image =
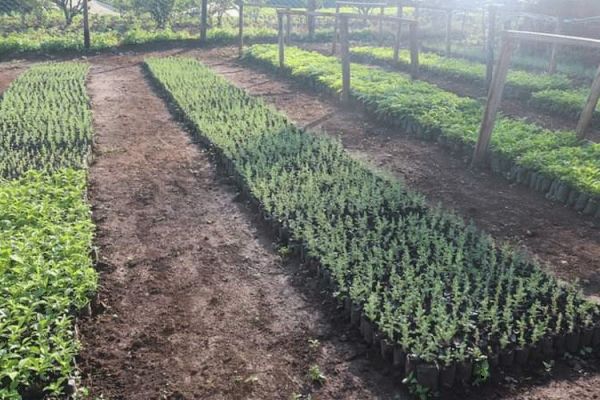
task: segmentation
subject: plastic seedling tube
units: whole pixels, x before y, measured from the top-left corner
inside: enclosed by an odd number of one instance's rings
[[[556,353],[557,356],[563,355],[566,351],[566,339],[565,335],[561,334],[558,334],[554,339],[554,346]]]
[[[374,324],[372,324],[373,326],[372,342],[373,346],[380,347],[380,343],[383,339],[383,335],[384,336],[377,328],[376,329]]]
[[[419,364],[419,360],[417,356],[413,354],[407,354],[406,357],[404,371],[405,369],[405,375],[407,376],[416,372],[417,365]]]
[[[579,194],[579,192],[575,190],[572,190],[570,193],[568,198],[566,204],[571,207],[575,204],[578,198]]]
[[[418,364],[416,371],[417,379],[418,384],[427,388],[432,392],[438,391],[439,385],[439,370],[437,366],[438,365],[426,363]]]
[[[360,329],[362,334],[365,341],[366,342],[370,344],[373,342],[373,330],[372,326],[370,322],[365,316],[361,316],[360,323]]]
[[[393,361],[393,347],[391,343],[386,339],[382,338],[380,342],[380,352],[381,356],[384,361]]]
[[[584,215],[594,215],[599,208],[598,205],[598,200],[590,198],[587,203],[586,206],[582,211]]]
[[[361,307],[358,305],[354,304],[352,305],[351,314],[351,325],[355,326],[359,326],[360,324],[361,311]]]
[[[406,363],[406,354],[404,350],[400,345],[396,344],[393,348],[393,363],[394,367],[397,367],[402,373],[405,369]]]
[[[562,203],[566,203],[567,202],[570,191],[570,187],[567,183],[563,183],[559,185],[556,195],[556,200]]]
[[[524,365],[527,363],[529,356],[529,348],[525,347],[520,347],[515,349],[515,362],[520,365]]]
[[[600,326],[596,326],[593,330],[592,343],[592,348],[596,350],[599,350],[600,348]]]
[[[454,384],[456,373],[456,365],[457,364],[453,363],[452,364],[442,367],[440,371],[440,385],[443,387],[447,388],[451,388]]]
[[[574,206],[575,210],[579,212],[583,211],[585,208],[587,204],[589,199],[589,195],[583,192],[578,196],[578,198]]]
[[[505,349],[500,352],[500,362],[503,367],[508,367],[512,366],[514,362],[515,354],[513,349]]]
[[[553,344],[553,339],[550,337],[545,337],[542,341],[542,352],[545,359],[550,359],[554,357],[555,351]]]
[[[457,364],[457,375],[460,376],[460,379],[463,383],[468,384],[470,383],[472,379],[473,367],[473,362],[470,360],[463,360],[463,361]]]
[[[594,331],[592,328],[586,328],[581,332],[580,339],[580,347],[583,348],[590,347],[592,346],[592,342]]]
[[[580,338],[580,332],[576,331],[571,332],[567,333],[566,338],[566,346],[567,350],[571,353],[575,353],[577,352],[579,348]]]
[[[344,299],[344,314],[349,321],[351,318],[352,303],[351,300],[349,296],[346,296]]]

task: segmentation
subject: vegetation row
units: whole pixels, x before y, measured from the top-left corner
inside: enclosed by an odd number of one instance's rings
[[[562,202],[587,215],[600,217],[600,144],[581,144],[572,131],[552,131],[527,122],[499,115],[492,138],[489,164],[494,171],[510,179],[544,193],[548,198]],[[354,100],[365,106],[368,111],[386,123],[401,127],[404,131],[426,139],[434,139],[468,156],[472,155],[474,146],[477,140],[483,109],[479,101],[459,96],[428,83],[412,79],[404,74],[358,64],[351,64],[351,93]],[[341,90],[342,84],[340,60],[325,55],[290,47],[286,48],[284,73],[318,89],[337,95]],[[245,58],[275,71],[280,71],[277,45],[254,45],[246,52]]]
[[[62,393],[70,377],[74,375],[74,358],[79,348],[74,331],[74,312],[84,307],[96,287],[97,279],[91,258],[93,231],[90,208],[86,201],[86,165],[92,133],[89,100],[85,91],[86,65],[77,63],[59,63],[35,66],[16,79],[6,91],[0,105],[0,399],[38,398]]]

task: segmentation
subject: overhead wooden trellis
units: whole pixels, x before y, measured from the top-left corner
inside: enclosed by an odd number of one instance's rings
[[[526,41],[564,46],[575,46],[600,49],[600,40],[579,37],[533,32],[508,30],[503,32],[502,49],[493,76],[492,82],[489,89],[486,107],[480,129],[478,141],[473,156],[473,165],[482,164],[488,152],[492,134],[495,124],[498,109],[500,105],[513,52],[517,42]],[[591,121],[600,96],[600,67],[599,65],[588,99],[579,119],[576,130],[577,138],[581,140],[586,139],[586,133]]]
[[[320,17],[335,18],[340,31],[339,35],[342,66],[342,87],[341,98],[342,102],[348,102],[350,97],[350,62],[349,39],[349,19],[364,19],[383,22],[394,23],[400,26],[404,24],[409,26],[410,33],[409,37],[409,41],[411,64],[411,76],[416,77],[419,69],[418,23],[414,20],[391,16],[380,16],[345,13],[323,12],[310,12],[297,10],[277,9],[278,26],[279,67],[285,67],[285,52],[286,34],[284,28],[284,16],[297,15],[311,17],[315,18]],[[399,55],[400,38],[398,34],[394,43],[394,58],[397,63]]]

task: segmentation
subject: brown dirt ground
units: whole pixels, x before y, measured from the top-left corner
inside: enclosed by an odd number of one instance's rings
[[[263,97],[303,126],[310,125],[339,137],[355,156],[406,181],[433,201],[455,210],[501,240],[508,240],[550,263],[548,270],[569,281],[580,278],[588,294],[600,296],[600,234],[572,211],[546,201],[543,197],[484,172],[469,172],[463,162],[436,145],[415,140],[368,120],[362,113],[341,108],[334,102],[286,81],[236,63],[233,48],[202,50],[179,49],[89,57],[93,65],[89,85],[93,106],[96,133],[95,160],[90,172],[90,196],[98,229],[101,286],[96,314],[79,323],[84,349],[79,361],[86,386],[106,399],[288,399],[292,392],[312,393],[314,399],[397,399],[406,397],[398,378],[385,369],[340,318],[335,306],[318,289],[315,280],[294,261],[280,259],[265,228],[224,177],[215,172],[209,154],[192,143],[144,78],[139,63],[145,55],[183,54],[198,57],[235,84]],[[560,361],[550,375],[536,370],[520,381],[507,380],[467,393],[447,396],[452,399],[501,399],[505,400],[600,399],[600,374],[598,362]],[[305,376],[309,365],[318,363],[328,379],[324,386],[312,385]],[[319,338],[319,351],[310,350],[308,339]],[[7,66],[0,64],[0,77]]]
[[[11,82],[21,74],[27,67],[24,63],[16,61],[18,62],[4,63],[0,66],[0,96],[7,89]]]

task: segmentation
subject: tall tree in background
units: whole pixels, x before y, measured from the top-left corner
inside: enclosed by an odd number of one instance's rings
[[[75,16],[82,13],[84,4],[83,5],[83,0],[50,0],[57,5],[59,9],[64,13],[65,21],[67,26],[71,25]]]
[[[164,28],[169,20],[173,11],[175,4],[175,0],[134,0],[134,6],[137,11],[145,12],[149,13],[160,28]]]

